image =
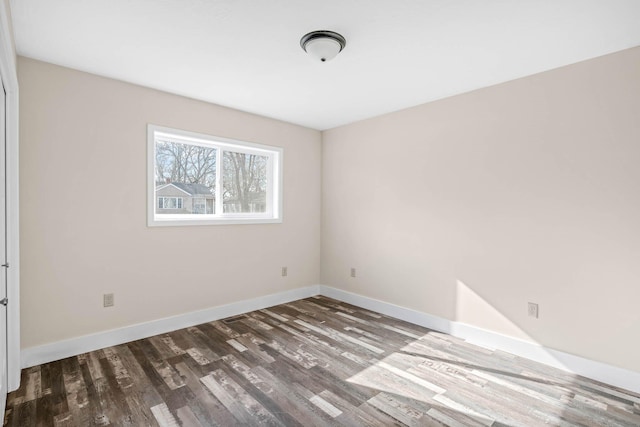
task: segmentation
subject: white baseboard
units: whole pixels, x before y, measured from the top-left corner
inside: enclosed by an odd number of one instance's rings
[[[305,287],[175,316],[34,347],[21,350],[21,366],[25,368],[108,347],[244,313],[313,296],[319,294],[431,329],[458,337],[477,345],[501,350],[589,378],[638,393],[640,393],[640,372],[631,371],[545,347],[535,343],[504,335],[467,324],[450,320],[418,311],[324,285],[315,285]]]
[[[453,321],[375,299],[324,285],[320,285],[320,294],[332,298],[421,326],[461,338],[472,344],[497,349],[570,372],[575,374],[635,392],[640,394],[640,372],[628,370],[542,346],[534,342],[527,341],[480,328],[464,323]]]
[[[319,294],[319,285],[313,285],[305,287],[263,296],[211,308],[147,322],[70,339],[34,347],[22,349],[21,354],[21,367],[25,368],[108,347],[208,322],[305,298]]]

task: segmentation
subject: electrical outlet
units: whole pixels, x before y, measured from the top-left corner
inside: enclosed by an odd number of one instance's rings
[[[281,272],[281,276],[283,277],[287,276],[288,273],[286,265],[285,267],[282,267]]]
[[[356,276],[356,269],[352,267],[350,270],[350,276],[353,278],[357,277]]]
[[[539,310],[538,304],[536,303],[529,302],[528,305],[528,316],[536,318],[538,318]]]
[[[103,297],[103,306],[106,307],[110,307],[114,306],[114,294],[112,293],[108,293],[110,294],[104,294]]]

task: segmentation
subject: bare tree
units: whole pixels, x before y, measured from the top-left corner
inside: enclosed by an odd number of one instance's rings
[[[188,144],[184,144],[168,141],[158,141],[156,144],[156,180],[164,182],[168,180],[172,182],[191,183],[203,184],[213,190],[215,188],[216,166],[216,149],[200,146]]]
[[[232,152],[225,152],[223,156],[224,158],[224,174],[223,181],[224,195],[223,199],[228,202],[238,204],[242,212],[247,212],[251,211],[251,204],[263,205],[266,198],[266,175],[267,157],[251,154]],[[264,210],[263,206],[258,210]]]

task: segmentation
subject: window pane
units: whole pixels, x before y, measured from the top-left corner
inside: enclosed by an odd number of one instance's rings
[[[158,207],[161,209],[177,209],[181,208],[181,199],[173,197],[158,197]]]
[[[157,139],[155,145],[156,156],[155,160],[156,194],[158,213],[173,214],[214,214],[214,199],[216,179],[216,160],[217,150],[214,148]],[[200,206],[192,201],[200,199],[205,206]],[[206,206],[211,206],[210,212],[207,212]]]
[[[205,198],[194,198],[193,201],[193,213],[196,214],[205,214],[206,212],[206,203]]]
[[[223,212],[228,213],[262,213],[266,212],[266,199],[267,171],[268,157],[264,156],[228,151],[223,151],[223,158],[224,163],[223,174]]]

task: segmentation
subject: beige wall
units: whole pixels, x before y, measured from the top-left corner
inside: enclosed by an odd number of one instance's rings
[[[640,47],[623,52],[324,132],[322,147],[320,132],[20,57],[21,131],[22,344],[25,348],[313,284],[322,283],[630,369],[640,371],[636,338],[640,333],[640,190]],[[285,223],[247,226],[146,227],[146,123],[285,147]],[[527,301],[540,303],[540,319],[526,317]],[[115,292],[116,307],[102,309],[102,293]],[[320,278],[320,216],[322,202],[322,273]],[[289,277],[280,278],[280,266],[289,266]],[[357,267],[358,278],[349,278],[349,267]]]
[[[34,346],[318,283],[320,252],[320,210],[321,134],[313,130],[20,57],[19,62],[21,146],[20,150],[22,298],[22,348]],[[284,220],[283,224],[147,228],[146,223],[146,123],[284,147]],[[115,292],[115,308],[102,308],[102,293]],[[280,277],[281,266],[288,266],[288,278]]]
[[[546,346],[640,372],[640,186],[640,47],[630,50],[327,131],[323,136],[323,198],[322,283],[443,317],[540,343]],[[540,319],[527,318],[527,301],[540,304]],[[349,278],[349,267],[356,267],[358,278]]]

